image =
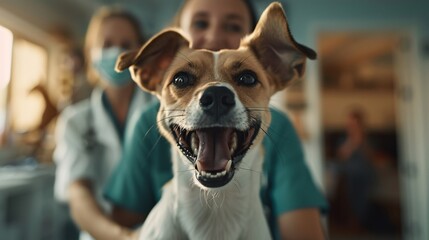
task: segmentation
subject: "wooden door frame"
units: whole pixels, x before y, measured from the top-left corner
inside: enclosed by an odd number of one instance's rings
[[[414,68],[410,69],[413,73],[408,86],[413,93],[412,109],[410,118],[407,122],[405,127],[419,129],[412,134],[412,141],[417,143],[407,150],[415,153],[415,158],[413,162],[416,168],[420,170],[417,181],[417,187],[408,192],[410,195],[401,193],[404,225],[403,230],[404,239],[410,240],[419,239],[429,239],[429,211],[428,206],[429,192],[427,188],[429,177],[424,173],[429,172],[429,164],[426,163],[426,156],[429,156],[429,152],[428,147],[424,144],[429,142],[429,137],[425,133],[429,133],[429,127],[425,126],[424,120],[429,118],[429,111],[423,110],[427,107],[428,99],[427,94],[423,94],[424,78],[423,69],[421,64],[422,60],[419,54],[420,47],[420,37],[418,29],[416,28],[417,24],[409,23],[384,22],[368,21],[358,21],[354,22],[346,21],[326,21],[324,22],[315,22],[309,27],[307,44],[317,49],[318,39],[320,33],[329,31],[333,32],[380,31],[396,32],[405,36],[410,40],[410,53],[414,62]],[[323,171],[324,167],[323,158],[323,136],[321,94],[321,85],[319,61],[308,61],[306,82],[305,87],[305,95],[307,99],[307,112],[305,121],[311,138],[305,143],[306,154],[311,163],[309,164],[315,179],[319,185],[323,185],[324,180]],[[399,148],[403,150],[404,145],[399,145]],[[418,201],[413,201],[412,198],[418,198]],[[403,113],[397,111],[398,116]]]

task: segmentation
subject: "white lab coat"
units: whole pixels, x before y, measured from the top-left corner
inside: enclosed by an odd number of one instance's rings
[[[102,90],[96,87],[91,94],[90,98],[74,105],[67,107],[61,115],[57,123],[56,136],[57,145],[54,152],[53,157],[57,166],[56,173],[56,178],[54,188],[55,197],[59,200],[64,202],[68,202],[68,188],[69,184],[76,180],[83,179],[88,179],[92,181],[94,191],[98,202],[106,212],[111,212],[111,206],[102,196],[103,187],[119,161],[121,156],[122,150],[121,142],[113,123],[103,105],[102,100]],[[156,98],[137,88],[130,107],[127,119],[127,124],[140,116],[142,111],[150,105]],[[81,239],[91,239],[88,234],[81,234]]]

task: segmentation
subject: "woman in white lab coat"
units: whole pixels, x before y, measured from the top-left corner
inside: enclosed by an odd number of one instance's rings
[[[129,72],[119,73],[114,72],[114,65],[119,54],[127,50],[138,48],[143,42],[143,37],[137,20],[128,12],[113,8],[103,8],[96,13],[90,23],[85,41],[85,55],[87,62],[88,79],[95,85],[90,98],[69,107],[64,110],[59,119],[56,130],[57,146],[54,152],[54,160],[57,165],[56,179],[54,189],[57,199],[69,203],[72,217],[82,231],[80,239],[91,239],[90,235],[105,239],[120,239],[112,233],[117,232],[119,236],[123,237],[126,230],[115,224],[107,217],[110,213],[110,205],[103,197],[101,191],[106,181],[119,160],[122,152],[123,137],[127,126],[134,116],[139,116],[139,112],[149,105],[153,98],[137,88],[131,78]],[[117,228],[113,232],[112,227]]]

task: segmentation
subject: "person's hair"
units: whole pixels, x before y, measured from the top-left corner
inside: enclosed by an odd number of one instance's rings
[[[250,16],[251,24],[251,30],[253,30],[256,26],[258,18],[255,10],[252,3],[251,4],[251,0],[242,0],[245,4],[248,10]],[[182,15],[183,11],[185,7],[191,0],[183,0],[183,1],[179,9],[173,19],[170,25],[173,27],[180,27],[180,19]]]
[[[90,55],[91,50],[94,46],[96,40],[105,21],[109,19],[116,18],[124,19],[130,23],[136,34],[138,39],[137,39],[139,44],[143,44],[145,39],[138,19],[130,12],[122,8],[115,6],[105,6],[96,11],[96,12],[92,17],[88,26],[85,39],[84,48],[85,63],[88,80],[92,85],[96,85],[99,81],[98,76],[95,71],[91,64]]]

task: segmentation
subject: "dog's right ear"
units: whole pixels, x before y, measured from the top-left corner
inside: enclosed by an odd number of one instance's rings
[[[138,50],[125,53],[118,58],[116,64],[116,71],[122,71],[129,68],[133,79],[139,86],[147,91],[154,93],[160,91],[160,88],[163,78],[165,72],[170,65],[179,49],[184,46],[189,47],[189,42],[178,30],[170,29],[161,32],[153,37]]]
[[[303,76],[305,70],[306,58],[315,59],[317,55],[313,50],[296,42],[291,33],[285,13],[280,3],[276,2],[270,4],[262,14],[260,19],[252,34],[243,39],[241,43],[241,47],[249,47],[255,54],[272,80],[273,92],[279,91],[286,87],[290,82]]]

